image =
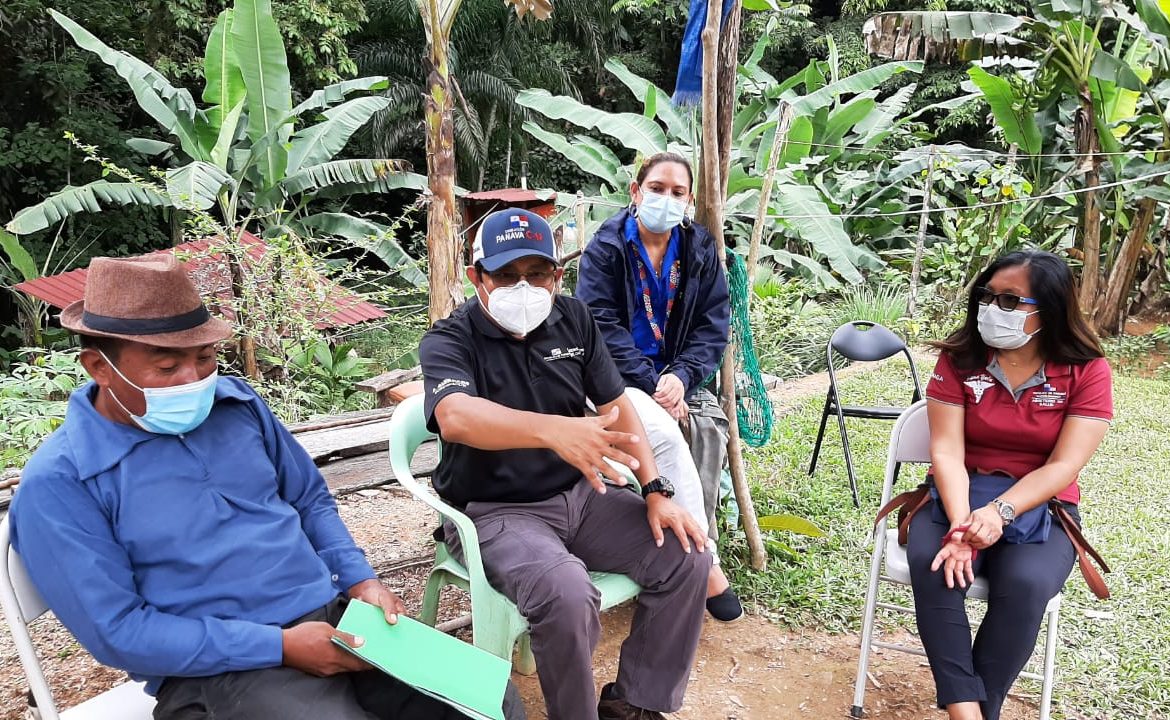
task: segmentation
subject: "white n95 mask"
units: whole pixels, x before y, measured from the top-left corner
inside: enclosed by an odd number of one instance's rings
[[[497,287],[488,294],[487,312],[503,329],[514,335],[525,336],[544,322],[550,314],[553,302],[553,296],[549,290],[531,285],[524,279],[514,285],[505,287]]]

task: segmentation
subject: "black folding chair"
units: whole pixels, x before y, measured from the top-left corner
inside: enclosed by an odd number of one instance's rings
[[[834,365],[834,353],[853,361],[875,361],[888,358],[902,352],[909,362],[911,378],[914,384],[914,392],[911,403],[919,401],[923,396],[914,360],[905,343],[898,335],[878,323],[867,321],[854,321],[844,324],[835,330],[827,346],[828,369],[830,384],[809,469],[809,476],[815,471],[828,419],[831,414],[836,414],[838,422],[850,486],[855,506],[860,507],[858,489],[853,467],[845,421],[845,417],[891,420],[898,418],[906,408],[902,407],[846,405],[840,402]]]

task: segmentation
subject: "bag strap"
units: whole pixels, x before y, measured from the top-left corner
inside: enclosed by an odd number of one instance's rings
[[[1078,556],[1078,562],[1084,579],[1095,596],[1102,600],[1110,598],[1110,592],[1097,568],[1093,566],[1089,560],[1090,555],[1107,574],[1110,569],[1098,552],[1086,541],[1077,524],[1060,502],[1053,500],[1050,504],[1053,511],[1060,521]]]
[[[904,492],[896,496],[880,509],[875,519],[874,525],[875,529],[882,519],[886,517],[896,509],[897,513],[898,543],[904,546],[907,542],[909,524],[914,515],[930,500],[929,485],[923,484],[913,490]]]

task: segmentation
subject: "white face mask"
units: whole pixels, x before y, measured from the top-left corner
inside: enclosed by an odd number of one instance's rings
[[[1024,332],[1024,326],[1028,317],[1039,311],[1028,312],[1021,310],[1006,311],[993,304],[979,306],[977,321],[979,333],[986,345],[995,349],[1006,350],[1018,349],[1027,343],[1039,330],[1032,333]]]
[[[550,314],[553,302],[553,296],[549,290],[531,285],[524,279],[514,285],[506,287],[497,287],[488,294],[486,310],[499,326],[511,334],[523,337],[542,324]]]
[[[664,233],[681,224],[685,217],[688,203],[666,195],[643,190],[641,203],[638,207],[638,217],[647,230],[656,233]]]

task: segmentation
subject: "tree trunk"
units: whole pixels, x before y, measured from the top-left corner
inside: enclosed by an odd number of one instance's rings
[[[1125,318],[1128,299],[1135,279],[1138,264],[1157,210],[1157,200],[1147,197],[1140,201],[1137,213],[1123,242],[1108,279],[1103,302],[1097,304],[1093,320],[1099,334],[1106,335],[1118,334],[1122,331]]]
[[[1101,212],[1097,197],[1097,188],[1099,181],[1098,137],[1093,119],[1093,105],[1089,90],[1086,86],[1080,92],[1080,106],[1075,117],[1074,128],[1079,160],[1085,171],[1085,183],[1082,236],[1083,263],[1081,276],[1079,302],[1082,312],[1090,313],[1097,299],[1100,283],[1100,254]]]
[[[921,277],[922,260],[924,252],[925,242],[930,220],[930,205],[934,181],[935,147],[932,145],[929,151],[929,157],[923,197],[923,202],[920,214],[920,221],[915,244],[911,268],[910,289],[907,306],[908,315],[914,318],[917,304]]]
[[[491,137],[494,130],[497,110],[497,103],[493,102],[489,114],[485,134],[486,149],[484,161],[481,165],[478,173],[477,192],[482,191],[487,167],[488,163],[487,159],[491,157]]]
[[[738,57],[742,10],[740,0],[736,0],[728,15],[726,22],[720,30],[720,36],[718,66],[717,99],[720,178],[720,197],[726,199],[730,165],[731,149],[733,143],[732,130],[736,106],[736,87],[738,64]]]
[[[718,0],[708,0],[708,15],[703,33],[702,147],[700,172],[701,190],[697,211],[697,220],[707,227],[715,240],[718,254],[722,262],[726,262],[723,209],[724,184],[720,157],[718,73],[722,2]],[[722,409],[729,420],[728,460],[736,498],[749,547],[751,566],[758,571],[766,567],[766,555],[748,484],[739,438],[735,394],[735,365],[736,349],[733,341],[728,343],[720,370],[720,389]]]
[[[429,297],[428,320],[432,324],[448,316],[464,300],[461,273],[463,265],[462,248],[455,192],[455,162],[452,113],[454,104],[448,62],[447,37],[436,28],[428,48],[428,91],[424,99],[427,165],[430,193],[427,230]]]

